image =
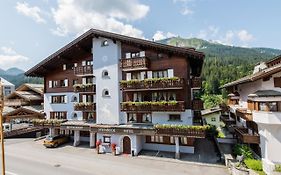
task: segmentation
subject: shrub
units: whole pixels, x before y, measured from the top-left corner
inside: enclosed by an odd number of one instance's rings
[[[218,135],[218,132],[216,126],[212,125],[209,125],[208,129],[207,127],[207,137],[213,137]]]
[[[233,149],[233,153],[236,157],[238,155],[243,155],[244,157],[244,159],[253,159],[253,154],[250,148],[246,145],[236,144]]]
[[[221,131],[218,131],[218,133],[217,137],[220,138],[225,138],[225,134]]]
[[[281,172],[281,164],[276,164],[275,167],[275,171],[277,172]]]
[[[246,159],[245,161],[244,159],[244,162],[247,167],[247,168],[257,171],[263,171],[262,164],[261,160],[250,159]]]

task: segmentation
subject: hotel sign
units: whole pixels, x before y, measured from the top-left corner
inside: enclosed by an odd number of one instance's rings
[[[155,131],[151,130],[140,129],[124,128],[96,128],[92,127],[91,130],[93,132],[101,133],[114,134],[116,133],[121,134],[150,134]]]
[[[61,129],[73,130],[88,131],[89,131],[89,127],[87,126],[61,126]]]

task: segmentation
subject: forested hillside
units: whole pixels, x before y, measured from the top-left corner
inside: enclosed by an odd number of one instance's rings
[[[276,56],[281,54],[281,50],[266,48],[248,48],[229,46],[216,43],[212,43],[207,41],[195,38],[190,39],[186,39],[178,37],[175,37],[159,41],[162,43],[184,47],[193,47],[200,51],[203,51],[206,55],[204,63],[204,67],[202,73],[204,94],[221,94],[219,87],[224,84],[232,81],[242,77],[246,75],[251,74],[254,66],[257,62],[268,60]]]

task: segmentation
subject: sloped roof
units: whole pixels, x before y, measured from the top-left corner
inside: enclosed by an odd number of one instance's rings
[[[15,96],[19,96],[19,97],[23,98],[28,101],[43,100],[43,97],[37,93],[32,91],[14,91],[14,92],[5,98],[10,99]]]
[[[143,39],[131,37],[109,32],[104,31],[95,29],[91,29],[86,32],[65,46],[36,65],[25,73],[25,75],[30,76],[42,76],[42,72],[45,68],[44,69],[43,64],[44,66],[52,64],[56,64],[55,61],[61,58],[60,56],[83,43],[87,42],[88,44],[92,44],[92,38],[104,37],[105,38],[111,39],[115,41],[119,41],[123,43],[133,44],[144,47],[149,48],[155,48],[159,50],[167,52],[171,52],[181,54],[188,56],[190,56],[190,58],[198,60],[197,62],[199,62],[203,63],[204,53],[202,52],[197,51],[196,52],[194,48],[186,48],[173,46],[159,43],[156,42]]]
[[[233,86],[240,84],[246,83],[248,82],[252,82],[263,78],[279,72],[281,71],[281,64],[277,65],[276,65],[272,67],[270,67],[254,74],[249,75],[234,81],[226,84],[221,87],[221,88],[225,88]]]
[[[16,86],[5,79],[1,77],[0,76],[0,81],[1,81],[3,85],[12,86]]]
[[[3,116],[4,117],[12,115],[15,115],[22,111],[30,113],[34,113],[38,114],[38,115],[43,117],[44,116],[43,112],[42,108],[43,110],[43,106],[39,107],[40,106],[25,106],[18,108],[13,108],[15,109],[8,111],[10,112],[6,112]],[[41,110],[37,110],[40,108],[41,108]]]
[[[27,83],[23,84],[15,90],[18,91],[24,91],[31,90],[36,92],[42,95],[43,95],[44,91],[44,85],[42,84],[34,84]]]
[[[222,109],[218,107],[216,108],[214,108],[201,110],[201,115],[204,116],[209,114],[216,113],[222,111]]]
[[[254,94],[259,97],[270,97],[277,96],[281,96],[281,92],[273,90],[259,90],[253,93]]]

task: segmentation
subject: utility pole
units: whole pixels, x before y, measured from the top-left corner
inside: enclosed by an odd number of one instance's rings
[[[2,82],[0,77],[0,136],[1,145],[2,161],[2,175],[5,175],[5,157],[4,152],[5,154],[4,149],[4,139],[3,124],[3,120],[2,115],[4,107],[4,100],[3,87]]]

